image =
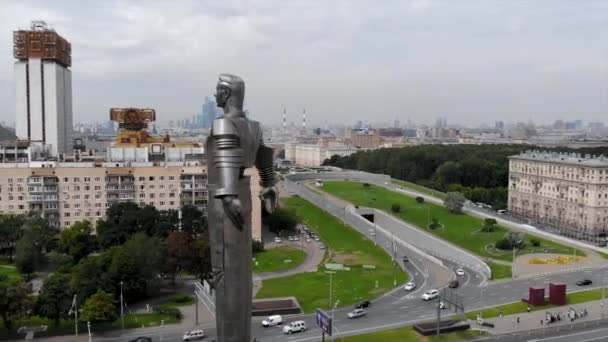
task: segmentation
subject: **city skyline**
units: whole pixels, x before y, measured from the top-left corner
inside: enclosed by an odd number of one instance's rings
[[[249,86],[247,107],[255,118],[273,124],[281,123],[283,108],[287,108],[292,121],[299,122],[301,108],[307,108],[308,122],[341,121],[354,116],[389,122],[396,118],[427,124],[439,116],[467,125],[507,118],[514,121],[548,122],[581,118],[591,121],[602,120],[608,108],[608,51],[600,33],[608,26],[608,4],[596,0],[577,5],[567,1],[541,1],[528,4],[465,1],[456,5],[441,1],[412,1],[401,3],[385,3],[371,8],[364,2],[344,2],[336,4],[304,3],[281,6],[277,3],[226,3],[218,4],[181,1],[178,6],[154,2],[109,2],[84,6],[78,2],[62,1],[49,5],[39,1],[6,3],[0,26],[5,33],[0,43],[0,103],[5,109],[0,115],[2,121],[13,122],[15,110],[12,46],[9,32],[27,27],[32,19],[45,20],[73,44],[74,122],[106,121],[108,108],[119,105],[156,107],[163,118],[187,118],[198,113],[205,97],[211,94],[218,73],[228,71],[242,74]]]

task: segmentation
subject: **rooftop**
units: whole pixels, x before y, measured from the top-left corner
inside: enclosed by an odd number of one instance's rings
[[[539,161],[564,164],[579,166],[596,167],[608,167],[608,157],[601,155],[596,155],[576,153],[563,153],[547,151],[533,150],[529,150],[523,152],[518,155],[510,156],[509,159],[527,160],[534,161]]]

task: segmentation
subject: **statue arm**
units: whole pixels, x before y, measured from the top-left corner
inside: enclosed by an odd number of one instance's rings
[[[256,162],[255,164],[260,176],[260,184],[262,188],[260,195],[264,208],[269,215],[274,212],[276,208],[278,200],[278,193],[275,186],[276,182],[274,175],[273,162],[273,150],[269,147],[264,145],[262,139],[261,139],[256,158]]]

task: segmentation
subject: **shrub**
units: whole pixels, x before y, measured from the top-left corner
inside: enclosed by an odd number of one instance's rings
[[[423,197],[419,196],[418,195],[415,199],[418,204],[421,204],[425,202],[425,199]]]
[[[264,243],[261,241],[257,240],[253,240],[252,243],[252,252],[255,253],[261,252],[264,251]]]
[[[173,307],[167,307],[160,305],[156,305],[152,307],[152,309],[154,313],[163,314],[169,315],[174,317],[177,319],[181,319],[182,317],[181,311],[177,308]]]
[[[171,297],[171,300],[176,303],[190,303],[192,299],[193,298],[189,295],[185,294],[176,294]]]
[[[541,243],[542,242],[538,239],[532,238],[534,239],[530,239],[530,244],[531,242],[532,246],[536,247],[540,247]]]
[[[393,203],[391,206],[391,211],[395,213],[399,213],[401,210],[401,206],[397,203]]]
[[[432,219],[431,220],[431,224],[430,222],[429,228],[434,229],[440,228],[441,226],[441,225],[438,220],[439,219],[434,218]]]
[[[361,186],[366,187],[370,187],[370,184],[368,183],[363,183],[363,185]]]
[[[504,237],[495,242],[495,247],[502,250],[511,250],[513,249],[513,245],[511,240],[506,237]]]

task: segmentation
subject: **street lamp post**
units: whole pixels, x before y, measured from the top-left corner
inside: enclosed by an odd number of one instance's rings
[[[161,320],[160,329],[160,341],[162,342],[163,340],[163,334],[162,330],[164,325],[164,320]]]
[[[120,302],[121,308],[120,307],[121,322],[121,326],[123,330],[124,328],[124,312],[123,293],[123,281],[120,281]]]
[[[91,324],[89,320],[87,323],[88,335],[88,341],[91,342],[92,342],[91,328]]]
[[[331,310],[332,328],[333,330],[333,304],[332,300],[333,284],[333,274],[336,272],[334,271],[325,271],[326,274],[327,272],[330,276],[329,291],[329,309]],[[331,339],[333,342],[333,332],[332,330]]]

